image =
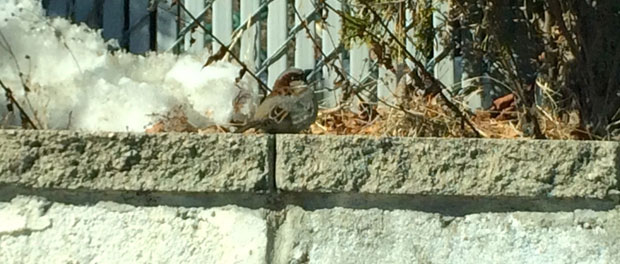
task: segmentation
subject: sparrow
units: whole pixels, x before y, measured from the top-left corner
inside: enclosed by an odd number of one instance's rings
[[[297,133],[306,129],[316,120],[318,109],[318,105],[312,88],[307,79],[312,70],[303,70],[296,68],[290,68],[279,75],[274,85],[271,93],[265,97],[264,101],[258,106],[255,114],[249,122],[235,131],[237,133],[242,133],[251,128],[268,133]]]

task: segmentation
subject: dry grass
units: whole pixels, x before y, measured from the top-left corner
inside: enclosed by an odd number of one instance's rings
[[[369,110],[357,113],[347,110],[340,110],[320,113],[315,124],[311,125],[310,134],[328,134],[337,135],[354,134],[384,136],[441,137],[457,138],[462,137],[476,137],[474,131],[468,127],[440,102],[440,97],[427,97],[417,96],[411,98],[406,107],[400,108],[385,106],[371,109],[373,114],[368,114]],[[523,114],[515,110],[514,103],[503,105],[504,109],[491,109],[478,111],[469,119],[482,137],[511,139],[518,138],[527,138],[526,127],[521,122]],[[558,114],[551,110],[539,108],[539,122],[544,135],[549,139],[585,139],[590,138],[588,133],[579,129],[579,116],[576,111],[563,114]]]
[[[331,110],[323,110],[318,113],[317,121],[304,133],[322,135],[356,135],[459,138],[476,137],[476,133],[452,112],[446,105],[439,96],[424,96],[414,95],[408,97],[406,101],[400,99],[399,106],[380,104],[381,106],[365,104],[360,111],[351,111],[344,107]],[[478,111],[468,119],[474,126],[480,136],[486,138],[498,138],[509,139],[530,137],[526,131],[528,127],[523,122],[524,113],[518,111],[515,105],[515,100],[512,93],[494,100],[493,105],[490,109]],[[586,131],[580,130],[579,112],[575,111],[562,113],[550,108],[538,108],[538,122],[544,135],[548,139],[590,139],[591,137]],[[203,128],[196,128],[189,123],[181,108],[176,108],[170,113],[158,116],[160,120],[146,131],[150,133],[173,132],[223,133],[230,132],[226,127],[214,126]]]

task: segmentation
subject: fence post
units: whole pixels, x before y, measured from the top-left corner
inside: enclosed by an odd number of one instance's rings
[[[213,3],[212,16],[212,21],[213,35],[221,41],[224,45],[228,45],[231,41],[232,27],[232,0],[217,0]],[[220,46],[218,42],[212,41],[212,52],[215,53],[219,50]]]
[[[406,33],[406,45],[407,51],[411,54],[422,63],[425,64],[427,63],[426,59],[422,53],[418,51],[415,45],[415,33],[413,28]],[[406,19],[405,26],[406,28],[414,22],[413,17],[413,11],[415,7],[411,7],[405,10],[405,15]],[[406,60],[406,63],[411,70],[415,70],[416,68],[415,64],[411,60]],[[426,2],[429,0],[420,0]]]
[[[190,31],[189,33],[185,34],[185,39],[184,50],[187,52],[200,52],[204,49],[205,45],[205,32],[200,27],[196,27],[194,31]],[[197,17],[200,13],[205,7],[205,3],[204,0],[184,0],[185,8],[204,25],[204,18]],[[192,18],[188,15],[184,13],[184,19],[187,25],[193,23]]]
[[[486,78],[479,79],[486,75],[483,71],[483,56],[474,50],[474,44],[482,42],[482,36],[469,27],[469,25],[479,23],[482,21],[471,21],[472,18],[466,16],[461,18],[461,27],[459,31],[461,35],[462,65],[462,69],[461,86],[464,90],[472,88],[478,89],[466,98],[469,108],[473,111],[482,108],[487,108],[491,106],[494,94],[491,88],[489,80]],[[468,8],[470,13],[474,14],[483,12],[482,8],[475,4],[467,5],[464,8]]]
[[[365,43],[352,43],[351,45],[352,47],[350,51],[350,75],[353,79],[353,81],[360,84],[368,75],[370,71],[370,67],[369,50]]]
[[[303,69],[314,69],[315,65],[315,59],[314,46],[312,41],[307,35],[307,31],[304,29],[296,34],[295,43],[295,61],[294,63],[295,67]],[[295,0],[295,6],[301,17],[304,18],[310,14],[314,11],[313,0]],[[307,26],[311,34],[314,35],[314,31],[315,23],[311,21]],[[296,26],[301,22],[297,16],[295,16]]]
[[[240,58],[252,72],[255,72],[257,68],[256,52],[257,48],[260,43],[257,39],[257,35],[258,21],[257,23],[244,31],[242,35],[240,40],[241,44],[240,51]],[[240,0],[240,24],[246,23],[247,21],[252,15],[259,7],[259,1],[253,0]]]
[[[350,51],[350,76],[353,82],[359,85],[363,85],[363,80],[368,76],[370,67],[369,51],[366,45],[362,42],[363,43],[352,43],[351,45],[352,47]],[[365,90],[359,90],[359,94],[362,99],[366,102],[370,102],[370,98],[374,98]],[[356,111],[357,107],[360,102],[358,98],[354,96],[353,101],[352,110]]]
[[[365,78],[369,75],[370,71],[370,63],[369,50],[365,43],[362,41],[358,43],[352,40],[351,47],[349,54],[350,55],[349,60],[350,77],[352,80],[352,82],[358,85],[362,85]],[[371,94],[367,94],[371,91],[363,90],[357,90],[362,100],[366,102],[370,102],[370,98],[374,98]],[[358,106],[360,102],[360,99],[354,95],[353,99],[352,110],[354,111],[358,110]],[[352,9],[351,12],[352,14],[356,11]]]
[[[74,15],[73,15],[76,22],[85,22],[87,19],[91,11],[95,6],[94,5],[94,0],[79,0],[81,1],[76,1],[74,5]]]
[[[70,16],[74,8],[73,5],[73,1],[67,0],[56,0],[54,1],[50,1],[46,11],[47,16],[54,17],[66,17]]]
[[[287,0],[275,0],[268,5],[267,29],[267,57],[271,57],[286,40],[288,34],[287,21],[288,16],[287,13]],[[268,69],[267,85],[272,88],[276,79],[287,67],[287,58],[286,55],[280,58],[271,65]]]
[[[156,50],[160,52],[166,51],[172,46],[175,41],[177,37],[178,28],[177,21],[177,7],[172,5],[172,0],[164,0],[157,3],[157,46]]]
[[[150,48],[150,33],[149,29],[150,21],[150,13],[148,9],[148,0],[134,0],[129,2],[129,51],[137,54],[147,52]]]
[[[378,69],[377,90],[377,97],[382,101],[389,104],[394,104],[395,102],[396,74],[393,72],[387,69],[385,65],[379,65]],[[394,35],[397,35],[395,31],[395,22],[392,18],[388,25],[389,30],[392,31]],[[395,58],[392,61],[392,66],[396,69],[398,61]]]
[[[438,10],[433,12],[433,28],[439,28],[440,32],[435,36],[434,43],[434,56],[435,58],[445,50],[449,48],[445,42],[442,39],[451,34],[451,28],[446,19],[450,10],[449,2],[440,0],[432,0],[433,6]],[[435,77],[451,90],[451,89],[458,79],[455,69],[455,63],[453,54],[450,54],[443,59],[435,63],[434,72]]]
[[[240,58],[246,65],[251,72],[256,72],[258,63],[257,58],[257,48],[261,44],[257,36],[257,31],[259,23],[257,23],[246,29],[243,33],[240,40]],[[253,0],[240,0],[240,25],[243,25],[259,7],[259,1]],[[255,95],[259,95],[259,90],[257,82],[253,78],[248,78],[249,87],[250,92]]]
[[[339,45],[339,41],[340,39],[339,34],[342,24],[340,16],[333,12],[329,12],[327,17],[323,24],[324,26],[322,32],[322,50],[325,55],[330,55]],[[334,86],[334,82],[338,75],[326,65],[323,68],[323,90],[324,88],[322,106],[328,108],[336,107],[340,101],[341,97],[342,91]],[[325,1],[337,10],[342,10],[342,4],[340,0],[327,0]],[[334,65],[342,70],[341,59],[342,55],[338,55],[334,60]]]
[[[124,10],[125,8],[124,1],[105,1],[103,5],[103,29],[102,34],[104,39],[114,39],[118,40],[120,46],[124,45],[122,37],[123,37],[123,29],[125,22]]]

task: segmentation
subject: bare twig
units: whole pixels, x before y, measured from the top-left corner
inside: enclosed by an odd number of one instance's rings
[[[13,95],[12,89],[8,88],[0,79],[0,85],[3,89],[5,92],[6,97],[9,101],[9,103],[16,106],[20,112],[20,116],[23,121],[24,121],[34,129],[38,129],[37,127],[32,120],[18,102]]]
[[[3,47],[7,50],[15,65],[19,79],[23,89],[24,89],[24,95],[25,101],[28,106],[35,114],[34,113],[34,118],[37,122],[37,123],[41,124],[41,122],[38,118],[36,114],[28,96],[28,94],[31,90],[27,82],[24,78],[24,75],[19,65],[17,58],[10,45],[8,41],[2,31],[0,31],[0,36],[2,39],[4,43]],[[30,59],[29,56],[26,56],[26,59]]]

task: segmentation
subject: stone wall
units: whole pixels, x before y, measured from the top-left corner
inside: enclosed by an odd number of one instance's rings
[[[396,138],[349,136],[186,134],[79,133],[63,131],[23,131],[1,130],[0,135],[0,263],[384,263],[612,263],[620,259],[620,144],[615,142]]]

